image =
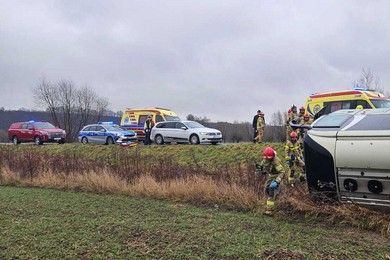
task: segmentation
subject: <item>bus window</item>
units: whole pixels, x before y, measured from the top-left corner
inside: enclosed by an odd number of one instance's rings
[[[363,109],[371,108],[367,101],[363,100],[357,100],[356,103],[356,107],[360,105],[364,108]]]
[[[143,125],[145,123],[147,116],[148,115],[140,115],[138,121],[138,125]]]
[[[156,115],[156,123],[159,122],[165,121],[161,115]]]
[[[331,102],[330,104],[331,106],[331,110],[330,108],[331,112],[333,112],[341,109],[342,105],[342,102]]]
[[[370,99],[370,101],[374,104],[375,108],[390,108],[390,100],[387,100],[383,99],[385,100],[374,99]]]
[[[350,109],[354,108],[352,105],[352,101],[343,101],[342,104],[342,109]]]

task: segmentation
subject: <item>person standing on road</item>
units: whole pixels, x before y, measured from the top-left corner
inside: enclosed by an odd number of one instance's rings
[[[144,144],[146,145],[150,145],[152,142],[150,138],[151,133],[151,129],[153,128],[155,124],[153,120],[151,115],[148,115],[146,121],[144,123],[144,129],[145,135]]]
[[[260,164],[260,172],[263,174],[268,174],[266,182],[264,186],[264,190],[268,197],[266,203],[266,208],[265,215],[272,216],[274,212],[275,202],[277,195],[279,192],[279,187],[285,175],[285,171],[281,161],[277,156],[275,151],[270,147],[266,147],[263,153],[264,157]]]
[[[258,110],[256,115],[255,115],[253,119],[252,126],[254,130],[253,142],[256,143],[256,138],[258,134],[257,129],[258,121],[259,115],[260,117],[261,110]]]

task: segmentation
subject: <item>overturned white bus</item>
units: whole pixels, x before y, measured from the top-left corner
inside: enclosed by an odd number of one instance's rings
[[[351,202],[364,205],[371,205],[383,207],[390,207],[390,108],[384,109],[340,110],[321,117],[312,124],[312,129],[305,134],[304,145],[305,161],[308,186],[311,193],[323,193],[329,196],[337,196],[341,202]]]

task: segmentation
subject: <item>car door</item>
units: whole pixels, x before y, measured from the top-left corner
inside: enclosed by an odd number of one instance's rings
[[[90,143],[96,143],[98,142],[96,130],[96,126],[90,126],[90,127],[86,129],[86,135]]]
[[[181,122],[175,122],[175,127],[174,131],[175,139],[176,142],[188,142],[189,140],[189,132],[187,127]]]
[[[106,129],[104,127],[100,126],[96,126],[95,138],[97,143],[106,143],[107,133]]]
[[[26,130],[23,139],[24,137],[24,140],[28,141],[32,141],[34,140],[35,128],[33,124],[29,123],[27,124],[27,128]]]
[[[20,127],[20,129],[17,129],[15,133],[17,136],[19,140],[25,141],[27,137],[28,125],[28,123],[23,123]]]
[[[165,127],[160,129],[160,133],[161,133],[163,137],[165,142],[175,142],[175,122],[166,122],[165,125]]]

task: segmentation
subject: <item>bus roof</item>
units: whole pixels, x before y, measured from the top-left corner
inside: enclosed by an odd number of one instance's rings
[[[376,92],[372,90],[348,90],[344,91],[337,91],[333,92],[319,93],[312,94],[308,97],[312,99],[315,98],[319,98],[332,97],[350,95],[365,95],[369,98],[380,99],[387,99],[387,97],[381,93],[380,92]]]

